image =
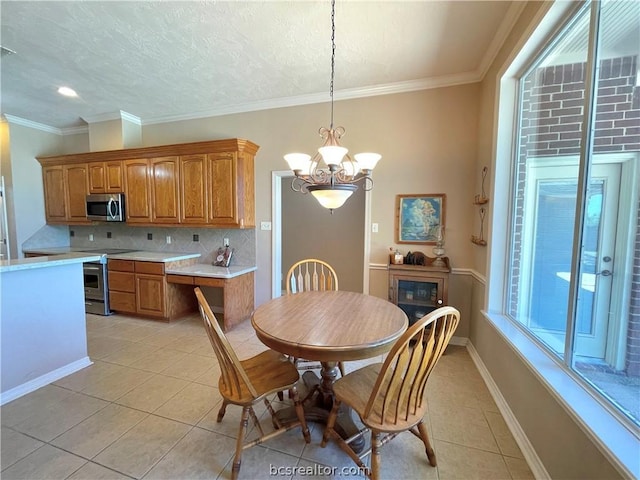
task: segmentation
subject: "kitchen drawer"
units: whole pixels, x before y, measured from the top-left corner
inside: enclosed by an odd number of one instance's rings
[[[114,291],[135,293],[136,289],[135,274],[126,272],[122,272],[109,270],[108,273],[108,283],[110,292]]]
[[[135,264],[135,273],[158,275],[164,275],[164,264],[165,263],[136,261]]]
[[[135,272],[135,262],[131,260],[124,260],[108,259],[108,269],[113,270],[125,272]]]
[[[224,279],[218,278],[202,277],[198,277],[198,278],[194,280],[197,285],[215,287],[224,287],[225,281]]]
[[[168,283],[185,284],[190,285],[194,285],[194,277],[186,275],[167,274],[167,279]]]
[[[136,313],[136,297],[135,293],[127,293],[110,290],[109,295],[110,305],[111,309],[120,312],[125,312]]]

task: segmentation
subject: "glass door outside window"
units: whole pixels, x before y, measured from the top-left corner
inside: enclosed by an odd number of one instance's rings
[[[573,219],[576,201],[578,165],[555,160],[555,162],[531,162],[529,173],[531,180],[527,187],[525,207],[525,256],[531,259],[529,273],[522,276],[524,290],[531,293],[522,305],[528,310],[525,316],[529,328],[544,342],[560,355],[564,351],[571,272],[571,252],[573,248]],[[609,273],[612,268],[615,243],[621,166],[616,163],[594,164],[588,193],[585,244],[581,273],[575,354],[580,356],[604,359],[607,342],[612,282]]]

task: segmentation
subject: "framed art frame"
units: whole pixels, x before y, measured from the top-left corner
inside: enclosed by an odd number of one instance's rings
[[[410,195],[396,195],[396,243],[417,244],[435,245],[440,226],[444,230],[446,194],[410,194]]]

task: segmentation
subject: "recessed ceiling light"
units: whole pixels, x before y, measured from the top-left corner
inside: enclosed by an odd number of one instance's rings
[[[58,93],[65,96],[72,97],[77,97],[78,95],[75,90],[71,89],[73,88],[65,87],[64,86],[57,89]]]

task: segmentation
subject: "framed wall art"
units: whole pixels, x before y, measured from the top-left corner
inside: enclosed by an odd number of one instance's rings
[[[446,198],[445,194],[417,194],[413,195],[396,195],[396,243],[419,244],[435,244],[439,230],[444,230],[445,222],[445,202]]]

